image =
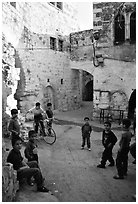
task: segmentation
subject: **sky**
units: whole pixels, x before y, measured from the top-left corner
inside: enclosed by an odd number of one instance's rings
[[[78,11],[78,15],[80,27],[81,31],[82,30],[92,29],[93,27],[93,3],[92,1],[90,2],[77,2]]]

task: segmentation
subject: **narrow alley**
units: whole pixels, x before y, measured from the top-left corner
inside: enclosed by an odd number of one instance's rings
[[[129,163],[128,176],[123,180],[114,180],[113,177],[116,172],[116,167],[108,167],[108,163],[106,169],[98,169],[96,167],[100,160],[103,149],[101,142],[101,132],[92,132],[91,139],[92,146],[92,150],[90,153],[87,149],[81,150],[81,141],[80,126],[70,125],[54,125],[57,135],[57,139],[56,143],[52,145],[48,145],[43,141],[39,141],[38,144],[39,148],[38,148],[40,164],[41,169],[43,174],[45,178],[45,185],[50,189],[50,194],[54,195],[50,201],[49,199],[49,194],[43,194],[42,192],[40,197],[33,189],[33,187],[28,187],[24,189],[18,193],[17,202],[23,201],[24,202],[36,202],[51,201],[56,202],[56,201],[63,202],[130,202],[134,201],[133,196],[136,190],[136,166],[132,164],[133,158],[129,154]],[[116,153],[118,148],[118,142],[114,149],[114,158],[116,157]],[[120,135],[120,131],[115,130],[116,135],[119,139]]]

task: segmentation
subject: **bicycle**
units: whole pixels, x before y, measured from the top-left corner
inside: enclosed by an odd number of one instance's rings
[[[45,131],[45,136],[44,133],[40,124],[39,122],[38,128],[37,139],[40,138],[42,138],[46,143],[51,145],[55,143],[56,139],[56,134],[53,128],[49,126],[49,121],[51,120],[47,119],[43,119],[45,120],[42,120],[44,125]],[[35,130],[35,122],[33,122],[33,126]]]

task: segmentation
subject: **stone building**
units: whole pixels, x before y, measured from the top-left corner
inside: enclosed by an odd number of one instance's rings
[[[93,30],[79,31],[79,27],[76,16],[75,3],[63,2],[39,2],[34,3],[24,2],[5,2],[2,7],[3,33],[8,41],[14,48],[15,54],[13,55],[15,60],[14,65],[9,66],[13,68],[20,68],[20,74],[16,72],[18,82],[17,89],[14,97],[17,101],[18,108],[23,112],[32,107],[37,101],[41,102],[43,108],[45,108],[47,102],[52,102],[53,108],[63,111],[79,108],[83,102],[90,105],[90,109],[94,117],[99,117],[100,108],[124,109],[127,113],[129,99],[133,91],[136,87],[136,46],[135,42],[136,38],[136,3],[105,2],[93,3],[94,19],[94,23]]]
[[[44,109],[47,102],[52,102],[53,108],[65,111],[66,110],[79,107],[80,98],[79,81],[78,79],[79,75],[75,71],[70,69],[70,48],[69,35],[71,32],[78,31],[79,27],[76,15],[77,11],[75,8],[76,4],[67,2],[36,2],[31,3],[27,2],[3,2],[2,7],[3,34],[6,38],[7,42],[11,44],[14,49],[14,56],[15,62],[12,66],[12,70],[19,67],[20,71],[16,93],[15,92],[14,97],[17,101],[17,107],[23,112],[34,106],[35,102],[40,101]]]
[[[86,77],[82,77],[82,99],[87,101],[91,101],[91,109],[93,109],[93,117],[99,117],[100,113],[100,109],[124,110],[126,117],[128,110],[128,103],[132,93],[136,88],[136,3],[124,3],[114,2],[116,3],[108,2],[99,2],[97,3],[93,3],[93,24],[93,30],[89,30],[80,32],[71,33],[71,67],[75,69],[82,70],[82,75]],[[118,111],[114,112],[113,114],[117,115]]]

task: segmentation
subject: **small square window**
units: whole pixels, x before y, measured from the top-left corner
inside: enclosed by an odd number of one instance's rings
[[[56,50],[56,38],[50,37],[50,49],[55,50]]]
[[[63,40],[59,40],[58,43],[58,47],[59,51],[63,51]]]
[[[11,5],[15,8],[16,8],[16,2],[10,2]]]
[[[63,79],[61,79],[61,84],[63,84]]]
[[[63,6],[61,5],[64,3],[60,2],[57,2],[57,9],[58,7],[61,11],[62,9]]]

